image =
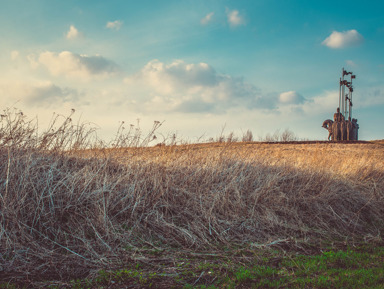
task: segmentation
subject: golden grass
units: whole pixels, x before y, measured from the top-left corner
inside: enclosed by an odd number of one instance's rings
[[[24,134],[21,126],[18,131],[19,139],[9,130],[3,130],[0,140],[8,140],[0,147],[0,263],[5,273],[14,276],[41,274],[61,277],[86,274],[94,270],[130,260],[143,245],[159,249],[171,246],[178,248],[208,249],[230,243],[259,245],[284,240],[288,247],[331,240],[382,242],[381,232],[384,228],[384,145],[372,143],[340,144],[336,143],[294,144],[236,143],[221,143],[125,148],[93,148],[80,142],[71,141],[74,136],[85,135],[67,124],[65,128],[45,137],[36,136],[31,143],[23,139],[26,134],[30,139],[33,133]],[[68,126],[70,134],[64,134]],[[52,145],[45,147],[43,141]]]

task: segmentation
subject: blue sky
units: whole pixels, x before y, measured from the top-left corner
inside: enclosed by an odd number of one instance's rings
[[[151,127],[154,120],[165,121],[160,131],[164,135],[176,132],[179,137],[189,141],[218,136],[225,125],[225,133],[233,132],[239,135],[249,129],[256,138],[288,128],[301,138],[325,140],[329,134],[320,126],[324,120],[332,117],[338,103],[338,82],[343,67],[357,75],[354,85],[354,115],[360,124],[360,139],[384,139],[384,55],[384,2],[378,0],[367,3],[360,1],[301,1],[297,0],[177,1],[40,1],[0,0],[0,50],[0,106],[4,108],[15,106],[31,117],[38,116],[42,127],[50,119],[53,113],[68,114],[73,107],[83,120],[95,123],[100,127],[99,134],[107,138],[113,135],[121,121],[132,124],[139,118],[143,129]]]

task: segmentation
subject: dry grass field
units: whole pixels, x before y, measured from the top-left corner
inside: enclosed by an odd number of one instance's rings
[[[218,251],[222,248],[235,245],[258,249],[274,245],[283,250],[308,250],[336,242],[348,244],[382,244],[382,232],[384,228],[384,148],[383,142],[339,143],[280,143],[232,142],[146,147],[89,148],[88,135],[84,128],[67,123],[38,136],[31,124],[16,117],[4,122],[0,134],[0,270],[2,279],[16,282],[37,282],[41,280],[66,280],[91,276],[104,268],[118,268],[143,256],[145,248],[156,251],[171,250],[194,252]]]

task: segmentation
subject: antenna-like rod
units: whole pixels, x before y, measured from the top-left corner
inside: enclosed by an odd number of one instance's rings
[[[345,90],[344,81],[344,77],[346,73],[346,72],[343,67],[342,72],[341,93],[340,98],[342,107],[340,107],[341,112],[345,118],[345,113],[344,109],[345,111],[344,100]]]
[[[353,88],[352,84],[352,80],[356,78],[356,75],[351,74],[351,78],[349,90],[349,116],[352,120],[352,108],[353,104],[352,99]]]
[[[339,108],[340,106],[340,102],[342,107],[340,108],[345,119],[348,116],[346,115],[351,116],[351,107],[352,105],[351,94],[353,90],[352,85],[352,78],[356,78],[355,77],[352,73],[353,72],[347,72],[343,67],[342,72],[342,77],[340,81],[339,100]],[[348,81],[344,79],[344,76],[351,74],[351,82],[348,82]],[[345,86],[347,86],[349,90],[348,94],[345,94]],[[349,100],[349,104],[348,106],[348,102]]]
[[[339,88],[339,106],[338,106],[340,110],[341,108],[341,94],[342,96],[341,91],[342,81],[340,77]]]

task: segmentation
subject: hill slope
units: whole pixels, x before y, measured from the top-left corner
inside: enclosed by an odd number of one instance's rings
[[[1,204],[1,255],[5,274],[42,274],[56,276],[80,276],[119,259],[130,258],[137,248],[148,246],[155,248],[169,247],[183,249],[205,250],[226,244],[268,244],[282,239],[288,247],[299,247],[333,240],[382,241],[380,234],[384,227],[384,146],[377,144],[363,143],[347,144],[327,143],[305,144],[213,143],[207,144],[142,148],[129,148],[60,152],[46,152],[30,149],[4,148],[0,150]]]

